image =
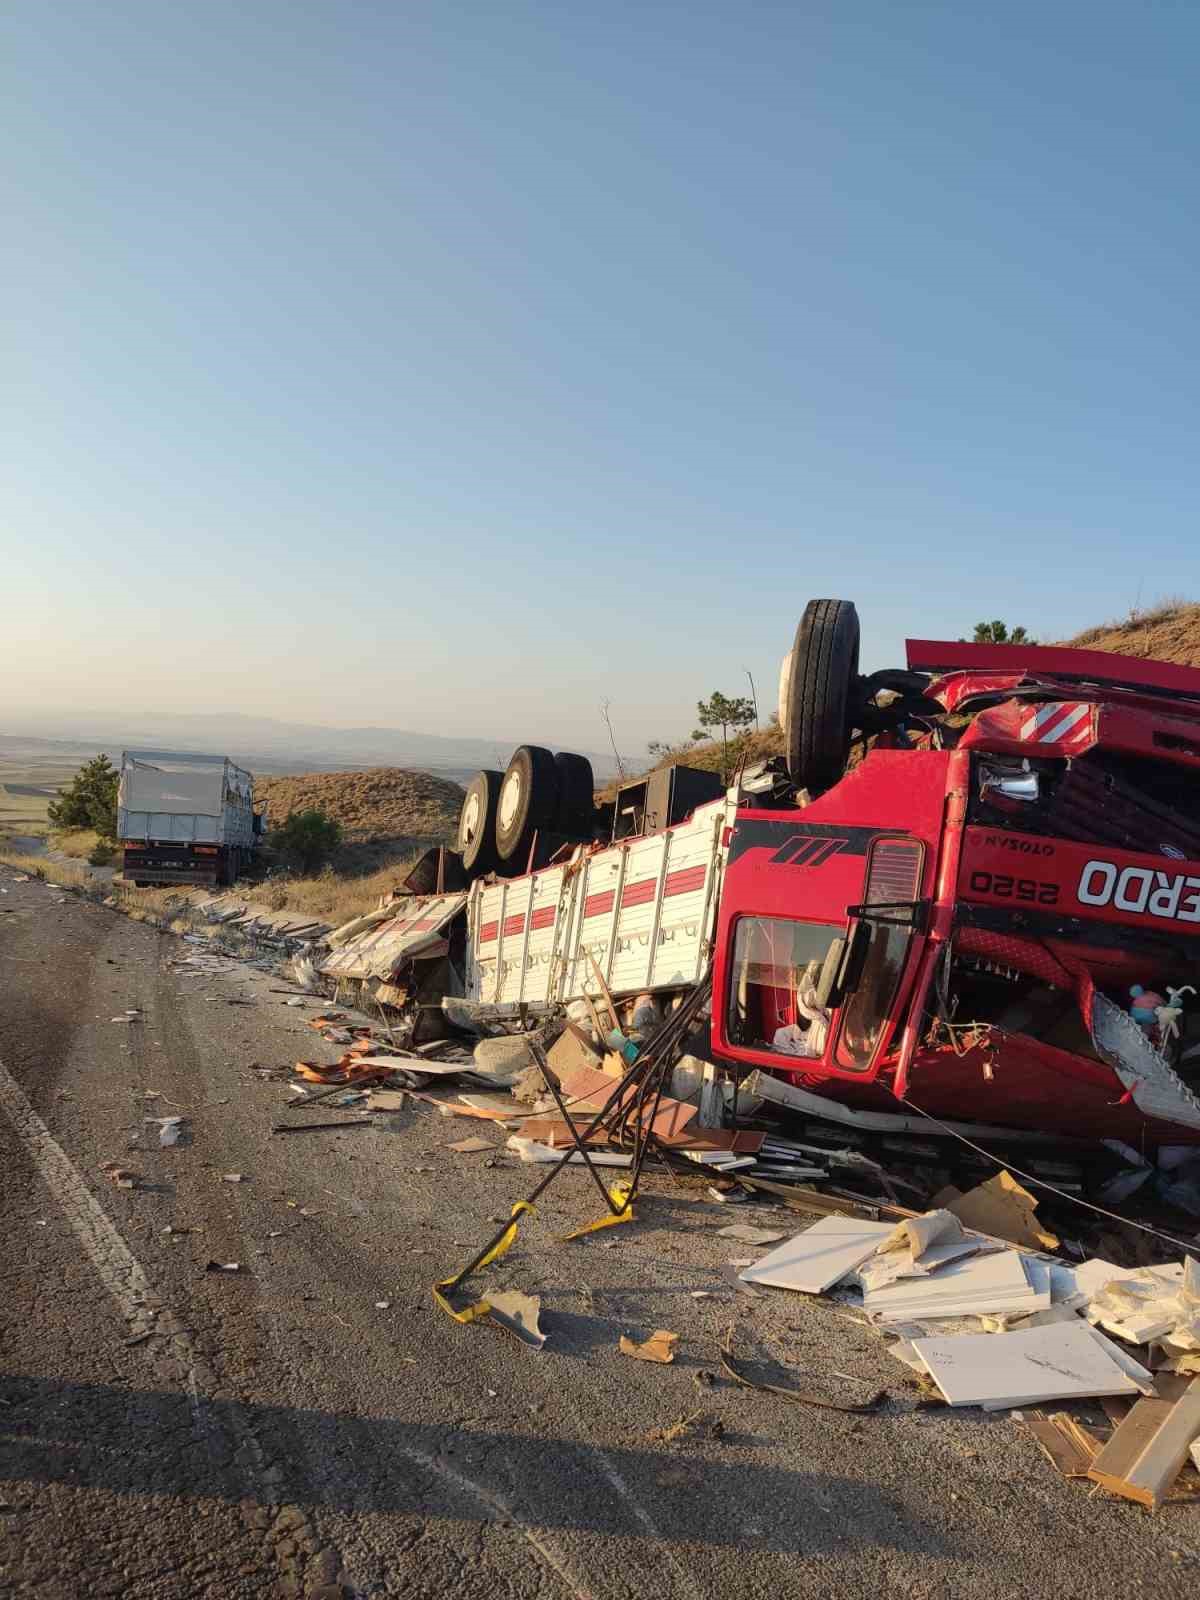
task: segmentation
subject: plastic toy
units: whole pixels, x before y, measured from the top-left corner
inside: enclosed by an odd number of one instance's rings
[[[1167,1004],[1162,995],[1146,989],[1141,984],[1134,984],[1129,991],[1132,1001],[1130,1012],[1133,1019],[1149,1034],[1158,1023],[1157,1010]]]

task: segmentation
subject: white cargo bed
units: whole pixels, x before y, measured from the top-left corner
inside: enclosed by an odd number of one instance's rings
[[[253,778],[225,757],[154,752],[152,761],[145,753],[124,752],[118,794],[118,837],[122,842],[195,843],[250,849],[255,843],[253,824]]]
[[[631,839],[590,854],[581,846],[567,863],[509,880],[475,882],[468,898],[466,997],[481,1004],[542,1006],[600,992],[588,952],[614,995],[676,989],[694,982],[703,974],[711,954],[713,927],[726,851],[725,834],[734,819],[737,801],[729,797],[700,806],[685,822],[644,838]]]

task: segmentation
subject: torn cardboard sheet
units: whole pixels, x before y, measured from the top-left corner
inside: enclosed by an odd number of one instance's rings
[[[476,1153],[484,1151],[493,1150],[497,1148],[491,1141],[476,1137],[470,1137],[448,1145],[448,1149],[457,1153]]]
[[[966,1227],[1029,1249],[1054,1252],[1059,1246],[1058,1237],[1044,1229],[1036,1216],[1036,1199],[1006,1169],[965,1194],[950,1186],[933,1197],[933,1205],[949,1211]]]
[[[539,1327],[540,1298],[514,1290],[488,1294],[489,1317],[532,1348],[540,1349],[545,1345],[546,1335]]]
[[[665,1364],[673,1363],[679,1335],[668,1330],[655,1330],[649,1339],[639,1344],[624,1335],[620,1336],[619,1349],[622,1354],[642,1360]]]

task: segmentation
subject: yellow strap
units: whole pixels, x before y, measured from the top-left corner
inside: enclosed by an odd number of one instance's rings
[[[593,1222],[588,1223],[564,1236],[565,1242],[608,1227],[634,1220],[631,1196],[631,1185],[623,1183],[616,1183],[609,1188],[610,1199],[620,1208],[616,1213],[609,1212]]]
[[[492,1308],[485,1297],[459,1311],[454,1308],[444,1292],[458,1286],[455,1277],[436,1282],[431,1291],[436,1303],[452,1319],[462,1324],[467,1324],[487,1315]],[[506,1253],[517,1236],[519,1219],[523,1213],[534,1214],[535,1207],[529,1202],[521,1199],[512,1206],[511,1221],[496,1242],[476,1265],[475,1272],[491,1264]]]

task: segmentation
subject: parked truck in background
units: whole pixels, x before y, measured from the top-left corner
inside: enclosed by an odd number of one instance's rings
[[[223,756],[155,751],[122,753],[118,801],[118,838],[123,850],[124,879],[139,886],[174,884],[217,887],[232,884],[250,860],[261,833],[263,819],[254,812],[252,775]]]

